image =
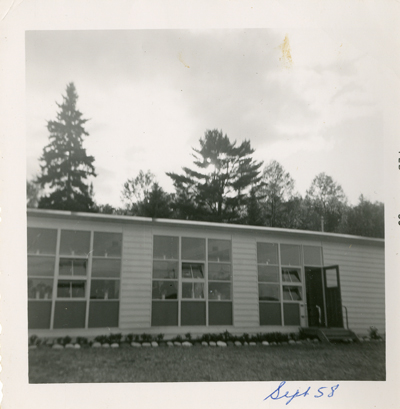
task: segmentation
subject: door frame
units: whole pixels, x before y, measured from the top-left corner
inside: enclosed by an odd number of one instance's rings
[[[342,307],[342,302],[341,287],[340,278],[339,265],[330,265],[328,266],[323,266],[319,267],[313,266],[304,266],[305,288],[306,293],[304,307],[305,312],[307,315],[307,325],[310,326],[309,319],[308,309],[307,294],[307,269],[319,269],[321,272],[321,279],[322,289],[324,325],[321,326],[327,328],[332,327],[328,319],[329,313],[328,315],[327,294],[327,270],[336,270],[336,276],[338,292],[338,296],[337,301],[339,305],[336,307],[338,312],[340,311],[338,319],[341,321],[341,325],[338,327],[344,328],[343,316]]]
[[[319,270],[320,275],[321,279],[322,299],[323,305],[323,316],[321,317],[324,324],[320,326],[322,327],[326,327],[327,325],[326,301],[325,292],[325,280],[324,267],[320,266],[304,266],[305,289],[304,309],[306,314],[307,320],[307,326],[310,326],[308,309],[309,307],[308,299],[309,293],[307,290],[307,269],[318,270]]]
[[[327,270],[332,270],[332,269],[336,270],[336,276],[338,292],[338,297],[337,301],[339,305],[336,307],[339,314],[341,323],[338,327],[340,328],[344,328],[342,300],[341,287],[340,278],[340,274],[339,265],[332,265],[328,266],[324,266],[323,269],[324,292],[325,294],[325,308],[327,319],[326,318],[327,327],[333,327],[329,325],[328,319],[327,304],[326,291],[328,287],[327,284],[327,279],[326,274]]]

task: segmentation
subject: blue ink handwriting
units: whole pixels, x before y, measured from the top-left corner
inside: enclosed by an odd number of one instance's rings
[[[265,401],[269,398],[273,400],[277,400],[285,398],[287,399],[286,406],[294,399],[300,397],[305,397],[311,394],[310,393],[311,387],[309,387],[302,393],[297,389],[295,393],[291,395],[288,391],[284,392],[280,389],[287,383],[284,380],[273,392],[264,399]],[[339,388],[339,384],[329,387],[320,387],[316,390],[318,394],[313,395],[314,398],[319,398],[323,397],[325,392],[326,396],[330,398],[334,396],[334,392]],[[322,391],[324,389],[329,389],[326,391]]]

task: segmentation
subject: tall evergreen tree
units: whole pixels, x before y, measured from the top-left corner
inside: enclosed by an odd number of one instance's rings
[[[84,136],[89,136],[83,125],[88,121],[82,118],[82,113],[76,107],[78,96],[74,84],[70,82],[66,88],[66,93],[61,104],[56,103],[60,109],[56,116],[56,120],[47,122],[47,128],[49,132],[49,144],[44,147],[41,159],[41,174],[36,181],[50,193],[40,199],[38,207],[42,208],[77,211],[94,211],[94,204],[92,196],[92,185],[86,181],[90,176],[95,177],[96,173],[93,165],[94,157],[87,155],[86,150],[82,145]]]
[[[193,151],[195,169],[183,168],[184,174],[167,173],[173,181],[176,191],[175,197],[179,200],[173,204],[181,218],[206,220],[218,222],[236,222],[241,221],[245,218],[247,197],[251,186],[259,182],[259,169],[262,164],[253,160],[252,155],[254,151],[251,147],[250,142],[245,140],[238,146],[230,141],[227,135],[223,135],[222,131],[214,130],[206,130],[204,137],[200,139],[200,148]]]

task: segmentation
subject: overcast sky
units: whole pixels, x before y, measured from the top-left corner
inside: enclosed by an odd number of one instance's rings
[[[93,182],[96,203],[120,206],[120,191],[127,178],[136,176],[139,170],[151,170],[165,190],[172,192],[174,187],[165,172],[179,172],[182,166],[190,166],[192,162],[191,151],[207,129],[221,129],[232,140],[249,139],[255,151],[254,157],[267,163],[275,159],[295,178],[297,192],[304,195],[314,177],[321,171],[331,175],[343,188],[350,202],[356,204],[361,193],[372,201],[384,201],[382,115],[376,96],[379,67],[369,55],[318,30],[302,30],[280,31],[263,29],[237,30],[222,30],[201,31],[179,30],[84,31],[27,31],[26,38],[27,155],[27,179],[39,173],[39,158],[49,139],[45,121],[55,119],[57,109],[56,102],[61,102],[67,83],[74,82],[79,96],[77,107],[89,121],[85,126],[90,135],[84,143],[88,153],[94,156],[97,175]],[[281,47],[287,34],[291,60],[284,58]]]

